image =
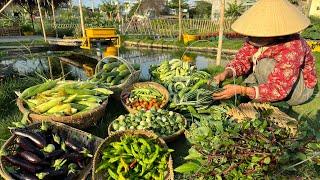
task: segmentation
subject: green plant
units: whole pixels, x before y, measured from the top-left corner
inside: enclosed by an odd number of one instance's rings
[[[23,24],[21,27],[22,31],[25,32],[33,32],[33,28],[31,24]]]
[[[237,1],[232,2],[234,3],[228,3],[228,7],[225,11],[225,16],[227,17],[231,17],[233,18],[241,16],[245,10],[245,8],[242,3],[238,4]]]

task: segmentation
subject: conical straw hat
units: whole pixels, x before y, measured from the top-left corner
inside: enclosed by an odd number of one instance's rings
[[[259,0],[256,4],[249,9],[232,24],[232,29],[237,32],[241,34],[249,36],[262,37],[267,37],[280,36],[292,34],[296,33],[304,29],[309,26],[310,20],[299,11],[296,7],[286,0]]]

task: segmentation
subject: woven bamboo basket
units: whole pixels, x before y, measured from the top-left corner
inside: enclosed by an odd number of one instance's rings
[[[130,130],[126,131],[123,131],[115,133],[107,138],[105,140],[98,148],[94,156],[93,162],[92,179],[95,180],[101,180],[105,179],[105,178],[101,172],[97,173],[93,173],[97,170],[97,166],[101,160],[103,148],[104,150],[106,146],[112,142],[120,140],[121,137],[125,135],[132,136],[136,136],[148,138],[153,139],[162,147],[164,148],[168,148],[164,140],[158,137],[157,135],[150,131],[140,130]],[[168,173],[165,177],[166,180],[174,180],[173,163],[171,155],[169,156],[168,165]]]
[[[29,118],[32,122],[43,121],[54,121],[63,123],[80,129],[84,129],[94,125],[104,116],[106,107],[108,103],[108,99],[106,100],[98,107],[89,111],[80,114],[76,114],[71,116],[63,116],[61,117],[52,115],[52,116],[41,115],[30,112],[24,105],[25,105],[22,99],[18,98],[17,101],[17,105],[19,109],[23,114],[28,113],[29,113]]]
[[[128,94],[130,94],[131,90],[137,87],[150,87],[156,89],[164,96],[164,100],[160,107],[161,108],[165,107],[167,104],[169,100],[170,96],[168,91],[165,87],[160,84],[153,82],[138,82],[140,83],[136,83],[129,87],[123,90],[121,94],[121,102],[125,108],[126,108],[128,112],[132,113],[136,113],[137,111],[126,105],[124,101],[125,101],[123,97]]]
[[[57,130],[60,135],[65,138],[71,137],[72,138],[77,137],[77,141],[78,139],[82,144],[86,146],[90,152],[96,152],[96,149],[97,151],[99,145],[104,141],[100,138],[92,135],[88,133],[71,127],[61,123],[51,121],[47,121],[48,125],[54,129]],[[5,143],[2,147],[2,149],[9,153],[9,154],[14,153],[17,147],[15,141],[17,137],[16,135],[12,135]],[[9,165],[8,164],[5,159],[0,156],[0,173],[2,177],[3,178],[7,180],[11,180],[13,179],[9,173],[8,173],[5,168]],[[78,179],[84,180],[88,178],[90,175],[92,168],[93,161],[89,161],[91,162],[79,173]],[[29,129],[33,129],[41,127],[41,123],[37,122],[39,123],[35,123],[31,124],[27,127]]]
[[[127,65],[128,68],[131,74],[129,76],[122,84],[111,86],[107,86],[105,87],[115,92],[110,96],[118,100],[120,100],[120,95],[123,89],[124,89],[136,82],[138,82],[140,77],[140,70],[136,71],[129,62],[122,58],[117,56],[107,56],[98,62],[95,69],[95,74],[99,73],[102,69],[103,65],[109,61],[111,59],[115,59]]]
[[[187,120],[184,116],[180,115],[183,117],[184,123],[184,128],[179,130],[179,131],[176,132],[171,135],[167,136],[160,136],[160,138],[161,138],[166,142],[172,142],[178,138],[180,136],[184,134],[185,129],[187,126]],[[117,132],[117,131],[114,130],[112,126],[113,122],[117,121],[115,120],[111,122],[108,127],[108,134],[109,136]],[[176,114],[178,114],[177,112]]]

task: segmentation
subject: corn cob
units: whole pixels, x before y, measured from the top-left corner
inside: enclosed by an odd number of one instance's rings
[[[79,95],[75,94],[70,96],[68,98],[62,102],[66,103],[70,103],[75,100],[75,98]]]
[[[66,108],[67,109],[70,108],[71,110],[71,104],[63,104],[61,105],[57,105],[51,108],[46,112],[49,114],[53,114],[57,113],[64,112]]]
[[[56,86],[57,81],[55,79],[54,81],[50,80],[42,84],[38,85],[28,88],[22,92],[22,94],[20,96],[21,99],[27,99],[37,94],[42,93],[42,92],[52,88]]]
[[[39,105],[35,107],[34,111],[38,113],[43,113],[47,111],[51,108],[57,105],[65,99],[64,97],[60,97],[60,98],[53,99],[45,103]]]

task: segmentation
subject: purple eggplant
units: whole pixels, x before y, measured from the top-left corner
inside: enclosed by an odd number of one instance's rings
[[[15,172],[17,173],[10,173],[10,174],[14,179],[19,180],[37,180],[39,179],[35,176],[31,174],[27,174],[21,173]]]
[[[25,137],[32,141],[36,146],[42,149],[43,148],[47,145],[46,141],[44,137],[36,133],[30,131],[19,129],[17,129],[13,131],[13,135],[14,134],[21,137]]]
[[[49,180],[56,180],[58,176],[59,177],[66,177],[68,173],[68,171],[67,166],[64,166],[60,169],[56,170],[51,168],[49,169],[47,169],[41,172],[42,173],[47,174],[44,178],[44,179]]]
[[[21,151],[23,152],[19,152],[18,155],[31,163],[36,164],[40,163],[42,160],[42,159],[37,156],[37,155],[27,151]]]
[[[42,167],[35,165],[32,164],[25,160],[15,156],[4,156],[4,159],[11,163],[11,164],[21,168],[22,169],[31,173],[34,174],[42,169]]]
[[[17,143],[19,147],[26,151],[32,152],[32,153],[36,155],[40,158],[44,158],[44,154],[27,138],[23,137],[18,137],[16,140]]]
[[[70,139],[67,139],[65,142],[66,146],[79,153],[84,149],[78,144],[81,144],[77,142]]]
[[[46,160],[57,159],[64,155],[65,152],[63,150],[59,149],[60,150],[56,150],[52,152],[45,155],[45,158]]]
[[[76,163],[83,160],[84,158],[81,154],[77,153],[70,153],[68,154],[64,154],[66,155],[62,156],[62,159],[66,159],[68,162],[72,162]]]

